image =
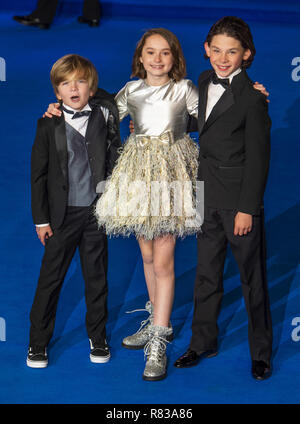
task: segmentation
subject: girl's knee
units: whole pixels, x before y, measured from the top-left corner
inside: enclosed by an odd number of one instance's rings
[[[154,272],[156,277],[158,278],[162,278],[170,276],[172,276],[174,272],[174,267],[173,263],[154,263]]]
[[[147,265],[149,265],[153,264],[153,254],[149,253],[147,254],[142,254],[143,263]]]

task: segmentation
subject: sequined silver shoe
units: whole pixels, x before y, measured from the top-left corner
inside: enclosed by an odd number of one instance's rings
[[[142,321],[139,328],[137,332],[132,335],[125,337],[122,342],[122,346],[128,349],[138,350],[143,348],[149,340],[151,332],[150,331],[150,327],[153,323],[154,315],[153,304],[149,301],[145,304],[145,309],[139,309],[126,312],[131,313],[141,311],[145,311],[149,313],[148,319]]]
[[[167,374],[167,363],[166,348],[166,344],[170,342],[165,338],[168,332],[168,327],[154,326],[153,324],[151,338],[144,348],[144,353],[147,358],[146,364],[143,375],[143,379],[147,381],[156,381],[161,380],[165,378]]]
[[[145,309],[139,309],[132,311],[126,313],[131,313],[139,311],[145,311],[149,313],[148,319],[142,321],[139,328],[137,332],[132,335],[125,337],[122,342],[122,346],[128,349],[136,350],[141,349],[147,344],[151,337],[153,321],[154,319],[154,310],[153,305],[150,300],[145,304]],[[167,341],[173,341],[173,328],[170,322],[166,336]]]

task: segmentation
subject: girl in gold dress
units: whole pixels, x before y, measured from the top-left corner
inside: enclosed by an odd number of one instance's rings
[[[148,319],[137,333],[124,339],[123,346],[130,349],[145,348],[147,360],[143,378],[147,380],[158,380],[166,377],[166,343],[172,339],[173,331],[170,320],[174,294],[174,251],[176,238],[195,233],[200,228],[194,223],[195,205],[194,192],[197,172],[198,146],[186,133],[189,114],[197,117],[198,103],[198,91],[190,80],[183,79],[186,72],[185,60],[178,40],[174,34],[167,30],[159,28],[150,30],[144,34],[137,46],[133,59],[132,76],[140,78],[126,84],[115,97],[121,120],[129,113],[134,124],[134,132],[125,143],[123,150],[101,197],[96,206],[96,214],[99,224],[103,226],[109,235],[136,235],[143,258],[144,270],[150,301],[145,305],[150,314]]]

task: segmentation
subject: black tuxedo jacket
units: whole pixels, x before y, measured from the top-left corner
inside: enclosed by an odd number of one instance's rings
[[[268,107],[265,96],[253,88],[252,83],[244,70],[233,78],[230,88],[226,90],[213,109],[205,123],[205,117],[208,88],[213,70],[202,72],[199,78],[199,104],[198,127],[200,146],[198,180],[204,180],[204,195],[205,207],[235,210],[254,215],[260,213],[268,173],[270,153],[270,133],[271,121],[268,114]]]
[[[68,158],[65,122],[63,115],[61,117],[43,118],[38,120],[36,135],[32,150],[31,161],[31,200],[33,220],[35,224],[41,224],[49,222],[52,228],[58,228],[62,225],[66,211],[68,196]],[[119,115],[113,97],[103,90],[98,90],[97,94],[97,106],[93,98],[89,102],[92,109],[86,133],[86,138],[88,142],[88,152],[93,181],[96,190],[98,183],[105,180],[111,173],[118,155],[118,150],[121,145],[119,129]],[[109,115],[107,124],[101,111],[99,104],[109,109]]]

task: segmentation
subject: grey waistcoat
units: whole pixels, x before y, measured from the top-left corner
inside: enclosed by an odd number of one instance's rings
[[[68,202],[68,206],[90,206],[97,196],[95,190],[92,178],[85,137],[83,137],[80,133],[67,123],[66,124],[67,150],[68,150],[68,179],[69,183]]]

